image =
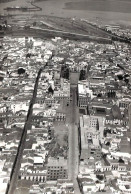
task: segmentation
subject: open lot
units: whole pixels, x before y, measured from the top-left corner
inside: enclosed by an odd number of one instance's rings
[[[68,138],[68,128],[64,122],[55,122],[54,125],[54,133],[57,138],[57,142],[61,145],[59,146],[66,146],[67,144],[66,138],[67,140]]]
[[[66,121],[55,121],[54,124],[54,133],[57,138],[58,142],[61,146],[67,146],[68,136],[68,124],[67,124],[69,121],[69,109],[70,109],[68,105],[67,107],[67,102],[66,100],[62,100],[59,107],[58,106],[57,112],[60,112],[66,114]]]
[[[32,184],[32,182],[28,180],[20,180],[16,183],[18,183],[17,186],[17,187],[14,194],[28,194],[29,193],[29,189]]]

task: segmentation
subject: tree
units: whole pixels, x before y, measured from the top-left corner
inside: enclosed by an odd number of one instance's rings
[[[110,146],[110,142],[108,142],[104,145],[109,146]]]
[[[119,80],[123,80],[123,76],[121,75],[117,75],[117,76]]]
[[[102,94],[100,93],[96,96],[98,97],[102,97]]]
[[[9,98],[5,96],[4,95],[3,100],[7,100]]]
[[[97,179],[96,182],[97,184],[100,183]]]
[[[62,65],[61,70],[61,77],[66,78],[64,79],[69,79],[69,69],[66,65]]]
[[[124,160],[121,158],[120,157],[118,162],[120,163],[124,163]]]
[[[21,75],[19,74],[24,74],[25,73],[25,69],[21,68],[18,69],[18,74]]]
[[[100,174],[96,175],[96,179],[97,178],[102,181],[104,178],[104,176],[102,175],[98,175]]]
[[[31,53],[27,53],[26,56],[26,58],[30,58],[31,57]]]
[[[85,70],[81,70],[80,73],[79,81],[80,80],[85,80],[86,78],[86,71]]]
[[[51,93],[53,96],[54,92],[54,91],[51,86],[48,88],[48,93]]]
[[[65,79],[69,79],[69,69],[67,68],[64,73],[64,77]]]

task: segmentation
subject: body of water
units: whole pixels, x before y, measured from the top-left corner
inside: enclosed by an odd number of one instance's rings
[[[81,10],[86,11],[84,10],[90,11],[111,12],[129,13],[131,13],[131,0],[130,1],[128,0],[122,0],[124,1],[120,0],[88,0],[86,1],[81,1],[77,2],[75,1],[66,3],[65,6],[66,9],[71,10]]]
[[[112,23],[121,23],[129,25],[131,24],[131,0],[73,0],[75,1],[67,0],[43,0],[36,2],[36,5],[40,6],[42,9],[42,11],[33,12],[29,12],[28,14],[47,15],[57,16],[64,17],[72,17],[85,18],[89,20],[95,21],[98,20],[107,23],[107,22]],[[11,2],[5,3],[0,3],[0,13],[3,14],[18,14],[27,14],[27,11],[26,13],[19,11],[15,11],[7,12],[7,11],[3,9],[10,6],[26,6],[31,7],[29,0],[16,0]]]

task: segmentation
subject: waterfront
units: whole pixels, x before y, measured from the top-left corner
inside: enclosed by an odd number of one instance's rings
[[[89,20],[94,21],[105,23],[119,23],[127,25],[131,25],[131,12],[130,14],[131,6],[131,1],[127,0],[126,1],[122,0],[116,0],[118,1],[110,0],[105,1],[103,0],[92,0],[94,1],[88,0],[84,1],[86,0],[79,1],[81,0],[74,0],[76,1],[72,2],[69,0],[49,0],[45,1],[40,1],[35,4],[42,8],[42,11],[30,12],[28,13],[31,15],[48,15],[64,17],[70,17],[85,18]],[[22,1],[18,0],[6,3],[1,3],[0,6],[0,13],[3,14],[27,14],[27,12],[15,11],[13,11],[7,12],[4,8],[12,6],[23,6],[32,7],[32,6],[29,1],[24,0]]]

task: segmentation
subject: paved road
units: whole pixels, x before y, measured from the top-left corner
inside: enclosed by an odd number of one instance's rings
[[[79,117],[77,103],[76,87],[71,87],[72,99],[72,101],[70,105],[70,115],[69,132],[69,159],[68,163],[69,167],[69,179],[72,180],[74,184],[75,194],[79,194],[80,193],[77,181],[76,179],[78,174],[79,159],[79,155],[78,140],[78,127],[77,125]]]

